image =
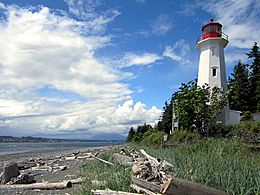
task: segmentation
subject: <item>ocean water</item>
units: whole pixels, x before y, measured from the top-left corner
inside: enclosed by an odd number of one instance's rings
[[[86,148],[97,147],[113,145],[118,144],[122,144],[123,142],[102,141],[98,142],[89,142],[73,141],[69,141],[67,142],[60,142],[40,143],[0,143],[0,155],[4,155],[18,153],[30,152],[39,151],[45,151],[58,150],[67,149],[82,148]]]

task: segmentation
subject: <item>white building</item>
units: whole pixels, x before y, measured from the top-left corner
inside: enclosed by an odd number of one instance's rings
[[[212,88],[216,86],[221,89],[222,92],[226,92],[227,88],[226,73],[225,60],[224,53],[224,49],[227,45],[229,43],[227,35],[222,32],[222,26],[220,23],[216,22],[211,18],[210,22],[202,27],[202,36],[198,40],[196,46],[200,51],[200,56],[198,74],[198,81],[197,85],[200,86],[207,84]],[[228,104],[222,111],[217,122],[225,125],[236,124],[240,122],[240,113],[242,113],[238,111],[234,111],[230,110]]]

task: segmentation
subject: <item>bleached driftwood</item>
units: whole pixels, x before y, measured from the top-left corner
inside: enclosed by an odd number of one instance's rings
[[[155,158],[146,153],[142,148],[140,151],[147,159],[150,163],[156,165],[154,166],[159,166],[160,164],[160,162]]]
[[[114,164],[108,161],[102,159],[93,155],[90,156],[106,164],[110,165],[114,165]]]
[[[145,156],[145,162],[141,163],[139,166],[140,169],[141,167],[141,171],[139,175],[138,176],[147,180],[148,181],[153,181],[159,184],[161,184],[165,181],[171,176],[166,175],[166,171],[173,167],[173,165],[166,161],[162,161],[159,159],[157,159],[148,154],[147,154],[143,149],[139,151]],[[146,165],[143,167],[141,166]],[[133,174],[136,175],[138,174]]]
[[[33,167],[30,169],[37,171],[47,171],[51,172],[53,168],[50,166],[35,166],[37,167]]]
[[[150,190],[143,188],[134,184],[131,184],[131,188],[135,190],[136,192],[140,193],[144,193],[148,195],[160,195],[157,193],[151,192]]]
[[[173,195],[171,194],[178,195],[188,194],[191,195],[202,195],[200,194],[207,195],[225,195],[226,193],[210,187],[196,183],[182,179],[176,178],[172,178],[163,184],[161,190],[162,194],[169,195]]]
[[[75,160],[76,158],[76,156],[71,156],[73,157],[65,157],[65,160]]]
[[[46,190],[50,190],[61,189],[68,188],[72,187],[72,183],[69,181],[62,181],[64,182],[50,183],[40,183],[28,184],[24,184],[8,185],[0,185],[0,189],[35,189]]]
[[[62,171],[67,169],[67,166],[65,165],[61,165],[63,166],[58,166],[58,168]]]
[[[79,156],[76,158],[80,160],[81,159],[90,159],[91,157],[91,155],[85,155],[83,156]]]
[[[82,183],[86,180],[86,176],[85,178],[80,178],[68,180],[73,184],[78,184]]]
[[[141,194],[126,192],[119,191],[105,190],[91,190],[91,192],[95,195],[139,195]]]

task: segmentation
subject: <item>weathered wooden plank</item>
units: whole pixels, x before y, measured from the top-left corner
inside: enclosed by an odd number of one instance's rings
[[[162,188],[161,193],[165,195],[173,195],[171,194],[178,195],[224,195],[228,193],[226,193],[210,187],[196,183],[182,179],[176,178],[172,178],[162,186]]]

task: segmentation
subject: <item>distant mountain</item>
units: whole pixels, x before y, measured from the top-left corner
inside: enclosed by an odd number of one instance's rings
[[[94,135],[96,136],[91,137],[91,140],[126,140],[126,137],[115,133],[103,133],[99,134]]]

